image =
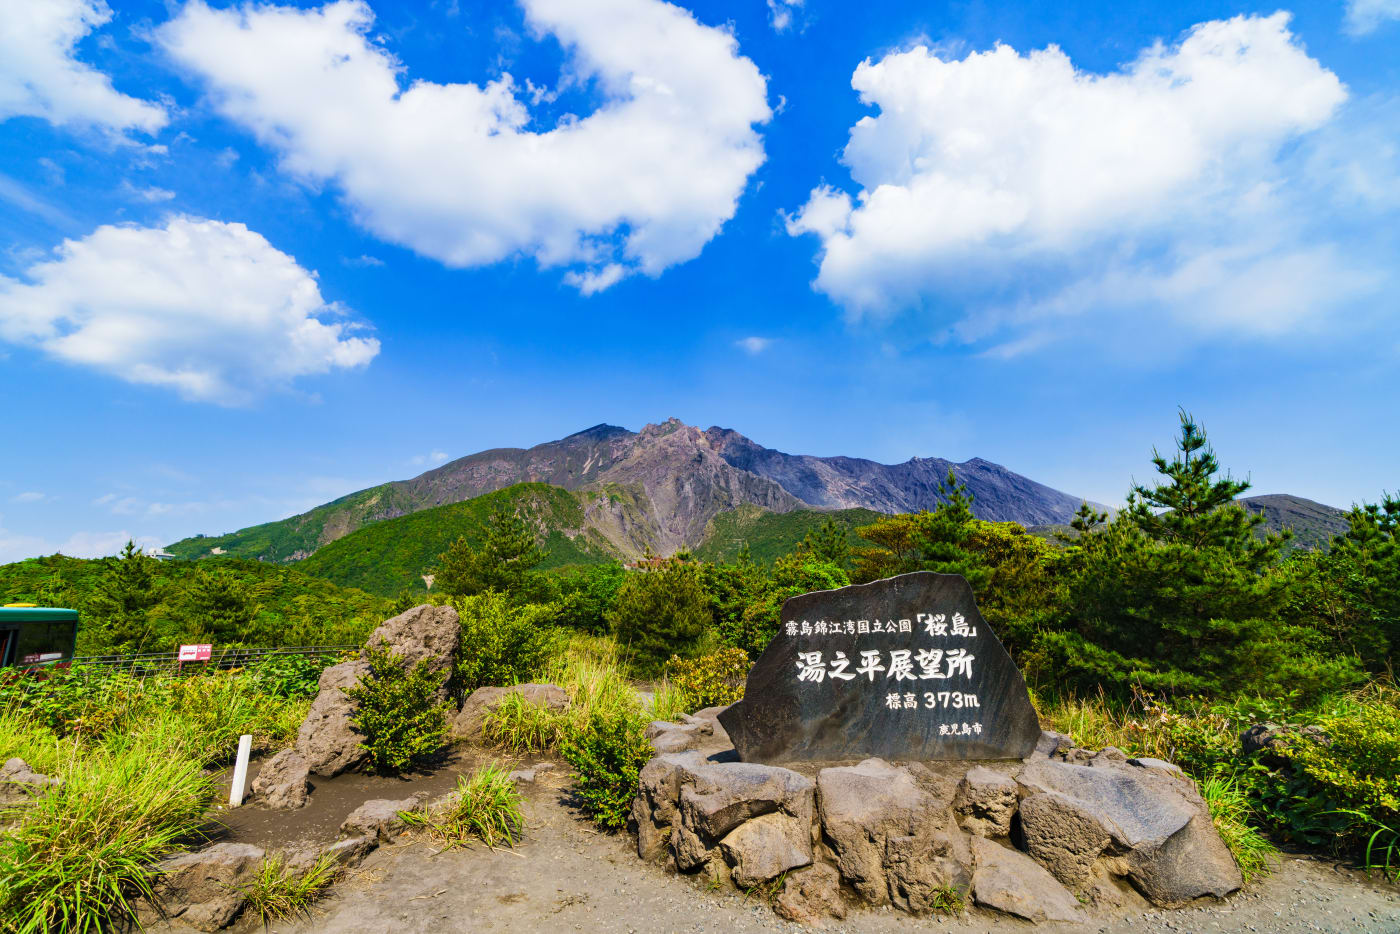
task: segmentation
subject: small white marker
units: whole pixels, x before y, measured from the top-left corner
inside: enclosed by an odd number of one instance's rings
[[[241,805],[244,798],[252,736],[245,734],[240,737],[229,800],[230,807],[237,807]]]

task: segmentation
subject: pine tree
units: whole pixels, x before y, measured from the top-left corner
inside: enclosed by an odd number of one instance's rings
[[[152,623],[150,612],[161,600],[157,574],[158,562],[146,555],[129,539],[118,557],[103,559],[103,571],[96,581],[89,605],[97,631],[95,640],[84,640],[89,650],[106,653],[125,653],[142,651],[151,637]]]
[[[219,642],[239,641],[246,636],[260,609],[254,598],[253,590],[246,581],[242,580],[226,569],[202,567],[197,568],[186,584],[181,600],[185,626],[194,628],[198,634]]]
[[[535,570],[548,555],[537,546],[534,527],[517,512],[498,509],[490,514],[481,547],[474,547],[464,538],[459,538],[439,558],[434,573],[434,587],[449,595],[458,596],[473,595],[493,590],[523,601],[536,594],[540,586],[539,576]]]
[[[823,562],[843,569],[847,568],[851,555],[851,548],[846,530],[829,517],[817,528],[809,530],[804,538],[801,548]]]

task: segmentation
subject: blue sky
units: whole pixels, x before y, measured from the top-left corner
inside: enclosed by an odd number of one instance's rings
[[[732,428],[783,451],[901,461],[913,456],[984,457],[1076,495],[1117,503],[1155,446],[1170,446],[1178,405],[1204,420],[1223,462],[1264,492],[1291,492],[1343,507],[1396,488],[1400,178],[1400,1],[1253,6],[1234,3],[791,3],[779,0],[673,5],[654,0],[291,4],[0,2],[0,389],[7,442],[0,472],[0,561],[56,550],[84,556],[256,524],[492,446],[531,446],[603,421],[634,428],[669,417]]]

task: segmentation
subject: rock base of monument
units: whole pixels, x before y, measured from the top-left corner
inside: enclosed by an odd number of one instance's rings
[[[1182,906],[1202,897],[1221,897],[1241,887],[1241,876],[1193,782],[1168,762],[1129,758],[1116,748],[1093,752],[1075,748],[1063,735],[1044,733],[1034,753],[1022,761],[894,763],[875,758],[853,763],[794,763],[787,767],[738,761],[713,707],[679,724],[655,722],[649,732],[659,754],[644,767],[632,814],[641,858],[668,863],[681,873],[707,873],[744,889],[772,885],[776,912],[792,920],[811,922],[844,915],[848,905],[887,905],[919,915],[962,902],[1036,921],[1085,919],[1086,906],[1110,910]]]

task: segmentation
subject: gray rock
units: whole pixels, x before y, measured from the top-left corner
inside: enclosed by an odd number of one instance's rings
[[[846,916],[846,908],[840,894],[839,884],[840,878],[836,868],[826,863],[817,863],[788,875],[773,907],[776,913],[784,919],[804,924],[820,925],[828,916],[843,920]]]
[[[481,687],[471,693],[466,699],[461,709],[454,717],[450,725],[450,736],[454,739],[475,740],[480,738],[486,715],[508,696],[516,693],[529,703],[554,711],[565,710],[569,705],[569,698],[562,688],[551,684],[521,684],[504,687]]]
[[[372,836],[382,843],[406,827],[400,812],[413,812],[422,809],[421,799],[417,796],[400,800],[378,799],[367,801],[349,815],[340,827],[340,834],[345,837]]]
[[[1149,757],[1128,758],[1128,764],[1142,768],[1162,771],[1177,777],[1185,777],[1185,773],[1177,765],[1160,759]]]
[[[633,804],[632,819],[636,825],[638,834],[638,855],[645,860],[653,860],[660,857],[674,828],[680,825],[679,805],[681,777],[687,764],[698,764],[703,761],[698,755],[681,753],[656,756],[643,767],[639,775],[639,793]]]
[[[884,863],[890,901],[896,907],[914,914],[924,913],[934,908],[936,900],[943,890],[950,888],[966,891],[971,879],[970,871],[971,855],[964,838],[955,831],[951,832],[934,832],[917,835],[889,837],[886,842]]]
[[[1077,889],[1083,887],[1090,877],[1095,862],[1110,844],[1111,835],[1100,819],[1075,799],[1052,791],[1033,794],[1020,803],[1021,824],[1028,853],[1051,872],[1062,884]]]
[[[62,786],[63,780],[34,771],[22,758],[13,757],[0,766],[0,807],[14,805],[51,790]]]
[[[350,868],[357,865],[380,844],[376,835],[366,834],[336,841],[327,845],[302,847],[284,854],[285,865],[295,873],[303,874],[310,870],[322,857],[327,857],[339,868]]]
[[[818,803],[823,834],[834,853],[841,876],[867,901],[881,905],[890,899],[885,873],[886,854],[891,838],[912,837],[927,841],[949,821],[936,810],[934,798],[919,788],[908,773],[879,759],[868,759],[855,766],[822,769],[818,775]]]
[[[406,670],[424,661],[440,679],[439,702],[447,698],[446,684],[455,657],[460,646],[461,632],[460,620],[455,610],[449,606],[420,605],[385,621],[371,633],[366,642],[366,651],[362,652],[361,659],[366,658],[368,648],[386,647],[402,658]]]
[[[1019,852],[983,838],[973,837],[971,843],[975,865],[971,889],[976,904],[1021,917],[1032,922],[1084,920],[1075,897],[1035,861]]]
[[[768,813],[744,822],[720,840],[720,848],[731,870],[734,883],[743,888],[769,881],[786,871],[811,864],[813,860],[810,819],[804,822],[783,813]]]
[[[682,872],[695,872],[705,867],[710,863],[712,855],[711,850],[699,836],[686,826],[678,825],[673,827],[669,839],[671,850],[677,869]]]
[[[713,742],[713,726],[703,721],[691,723],[678,723],[670,721],[653,721],[648,726],[644,735],[658,754],[688,751],[698,749],[708,741]]]
[[[1095,821],[1108,833],[1115,856],[1139,890],[1158,907],[1174,907],[1206,895],[1220,897],[1239,888],[1243,881],[1234,860],[1214,829],[1204,802],[1192,781],[1162,769],[1139,767],[1101,757],[1083,765],[1049,759],[1032,759],[1018,778],[1027,802],[1034,794],[1055,792],[1074,803],[1078,813]],[[1087,830],[1072,830],[1067,822],[1055,829],[1052,810],[1068,821],[1067,811],[1051,807],[1061,799],[1044,802],[1043,820],[1027,830],[1028,850],[1049,853],[1064,845],[1092,848],[1093,834]],[[1081,849],[1072,858],[1066,853],[1050,860],[1062,870],[1074,874],[1074,866],[1086,856]]]
[[[1018,800],[1017,784],[1010,776],[978,765],[969,770],[959,784],[954,807],[962,827],[971,834],[986,837],[1004,837],[1009,835]]]
[[[1274,746],[1280,736],[1288,732],[1287,728],[1280,724],[1266,721],[1249,727],[1240,734],[1239,739],[1244,756],[1253,756]]]
[[[309,767],[305,758],[294,749],[285,749],[263,763],[252,785],[253,792],[271,809],[296,809],[305,805],[308,797],[308,783]]]
[[[309,770],[319,775],[331,777],[361,764],[366,758],[366,751],[359,745],[365,737],[352,725],[353,705],[344,691],[356,684],[369,667],[366,661],[355,660],[327,668],[321,674],[318,684],[318,693],[299,730],[295,750],[304,760]]]
[[[181,854],[161,861],[153,888],[153,894],[163,913],[201,931],[212,932],[227,926],[237,917],[248,901],[243,889],[252,879],[265,858],[265,850],[248,844],[221,843],[199,851]]]
[[[744,821],[766,814],[782,811],[811,827],[814,811],[814,786],[811,780],[793,771],[778,767],[739,762],[715,763],[702,760],[689,764],[682,769],[680,799],[683,823],[703,837],[716,842]]]

